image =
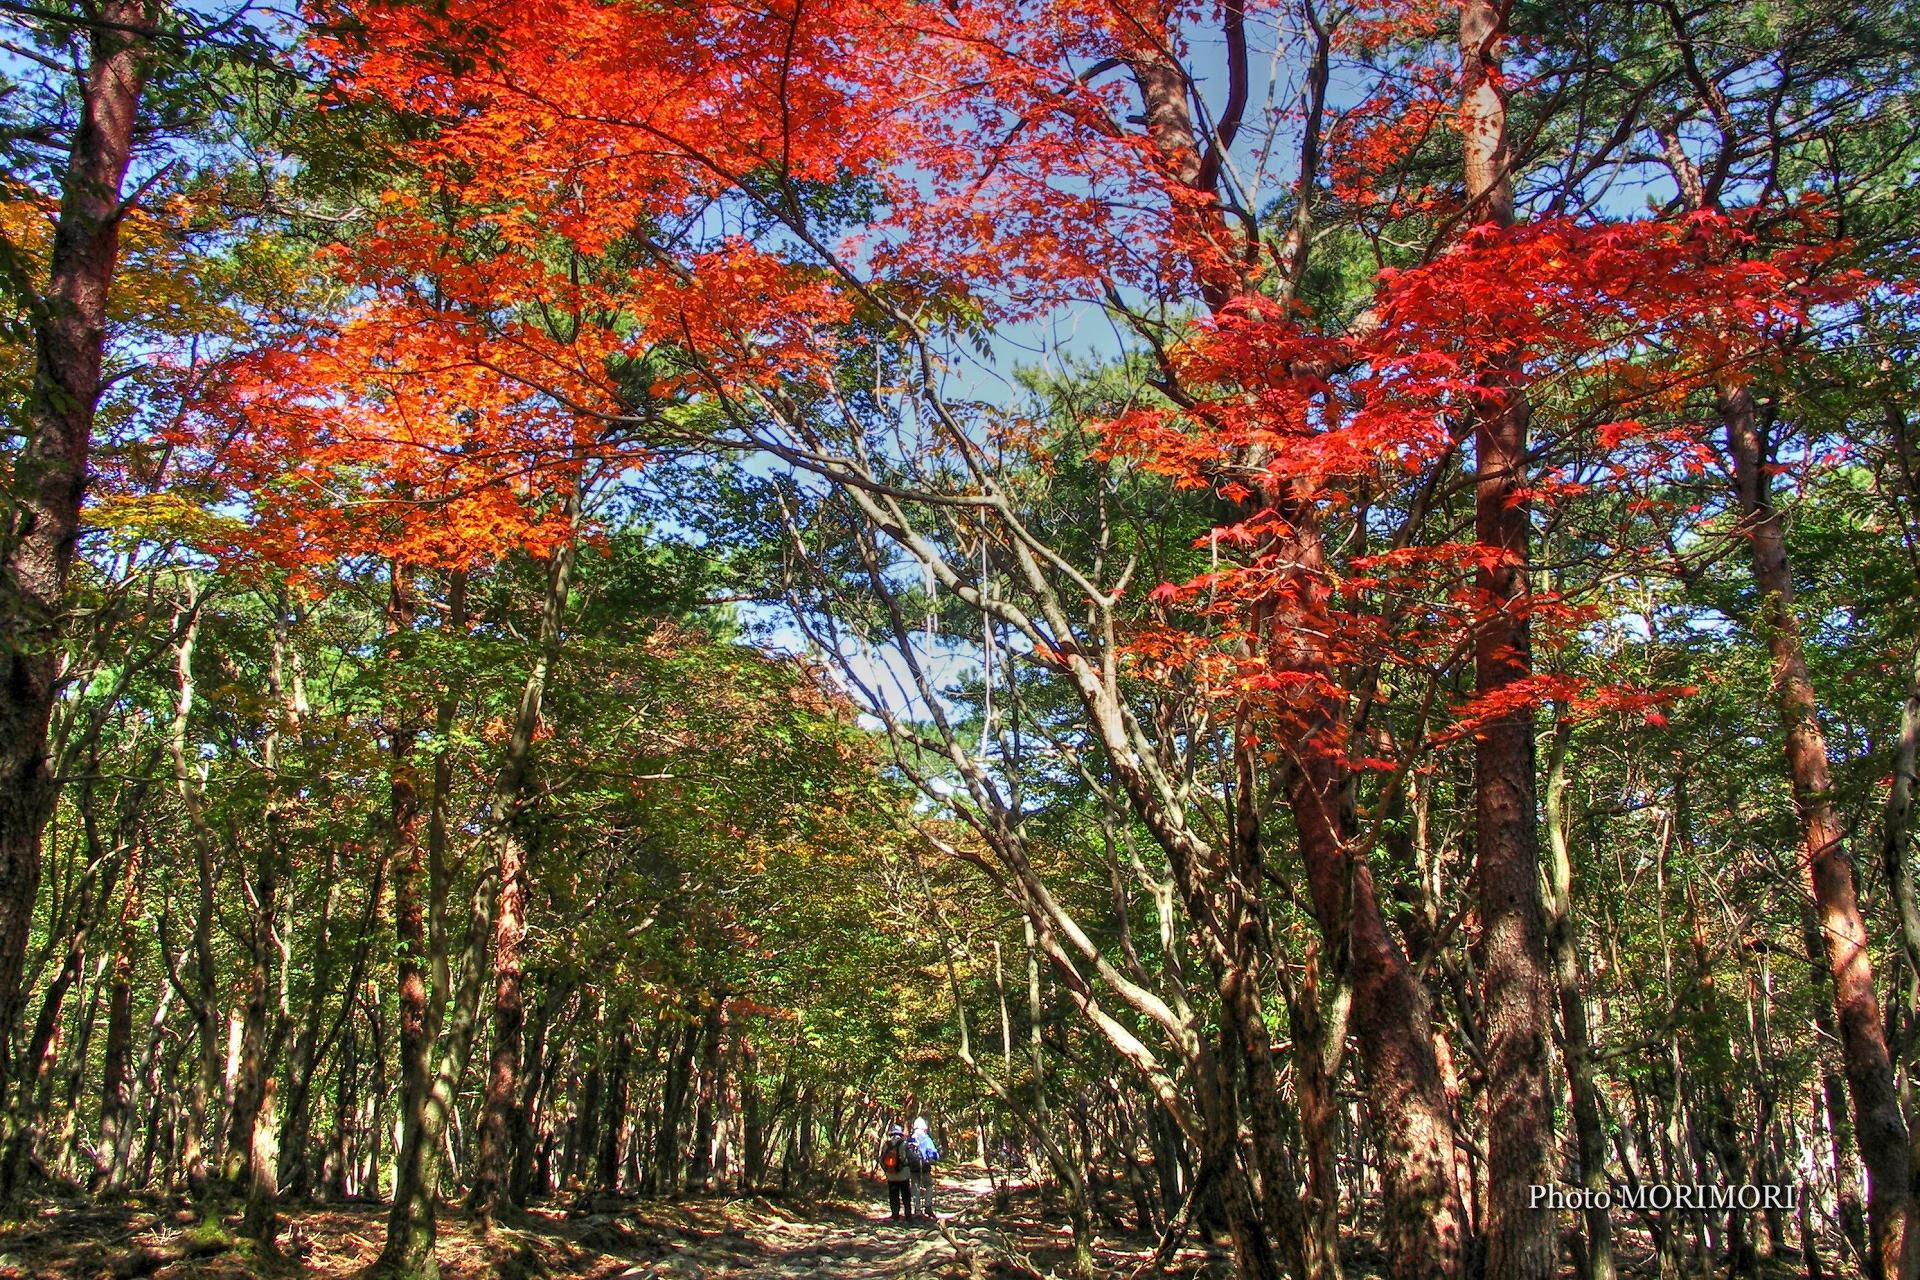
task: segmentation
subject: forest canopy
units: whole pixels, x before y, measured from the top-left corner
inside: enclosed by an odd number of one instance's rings
[[[924,1274],[1439,1280],[1795,1275],[1920,1280],[1920,911],[1912,805],[1920,770],[1920,444],[1914,428],[1920,232],[1920,20],[1902,0],[1576,0],[310,0],[0,2],[0,1099],[0,1274],[668,1275],[675,1230],[696,1274]],[[924,1236],[875,1236],[889,1127],[924,1117],[940,1149]]]

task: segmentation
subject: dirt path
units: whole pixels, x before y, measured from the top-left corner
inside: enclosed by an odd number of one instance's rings
[[[695,1277],[728,1277],[734,1280],[797,1280],[820,1277],[872,1280],[882,1277],[965,1275],[960,1250],[991,1246],[986,1227],[975,1220],[992,1187],[984,1178],[943,1178],[934,1202],[942,1225],[890,1223],[884,1205],[813,1207],[803,1218],[765,1200],[737,1201],[718,1206],[725,1222],[698,1224],[699,1234],[683,1239],[661,1256],[638,1263],[619,1273],[621,1280],[691,1280]]]
[[[445,1280],[877,1280],[895,1277],[923,1280],[995,1280],[1036,1274],[1064,1260],[1068,1240],[1063,1223],[1022,1194],[996,1208],[993,1185],[977,1167],[942,1174],[934,1196],[941,1223],[892,1224],[877,1183],[858,1201],[800,1202],[758,1197],[697,1197],[674,1201],[604,1200],[583,1214],[577,1206],[536,1205],[520,1224],[487,1234],[450,1207],[440,1215],[438,1255]],[[374,1203],[287,1206],[275,1260],[235,1237],[237,1208],[214,1227],[182,1200],[150,1198],[103,1204],[77,1199],[41,1201],[25,1219],[0,1225],[0,1280],[354,1280],[375,1257],[384,1233],[385,1207]],[[1146,1257],[1150,1241],[1111,1240],[1100,1248],[1102,1274],[1127,1275]],[[1197,1256],[1171,1273],[1198,1276],[1208,1269]]]

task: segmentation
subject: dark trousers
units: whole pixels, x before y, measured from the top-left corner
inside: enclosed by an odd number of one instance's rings
[[[887,1182],[889,1194],[890,1215],[896,1219],[904,1215],[911,1216],[912,1209],[910,1192],[911,1188],[908,1181],[891,1181]]]

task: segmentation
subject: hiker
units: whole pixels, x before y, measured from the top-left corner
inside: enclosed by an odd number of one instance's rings
[[[922,1117],[914,1120],[912,1137],[905,1142],[903,1149],[911,1187],[909,1221],[918,1214],[930,1221],[935,1217],[931,1202],[933,1165],[940,1159],[940,1152],[931,1139],[927,1120]]]
[[[905,1150],[906,1142],[902,1125],[892,1124],[880,1147],[878,1161],[888,1187],[890,1220],[896,1222],[912,1218],[911,1187]]]

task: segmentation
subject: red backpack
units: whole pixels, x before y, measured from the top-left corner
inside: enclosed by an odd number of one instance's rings
[[[900,1170],[902,1161],[900,1147],[902,1139],[898,1137],[889,1137],[882,1146],[881,1162],[883,1169],[890,1174]]]

